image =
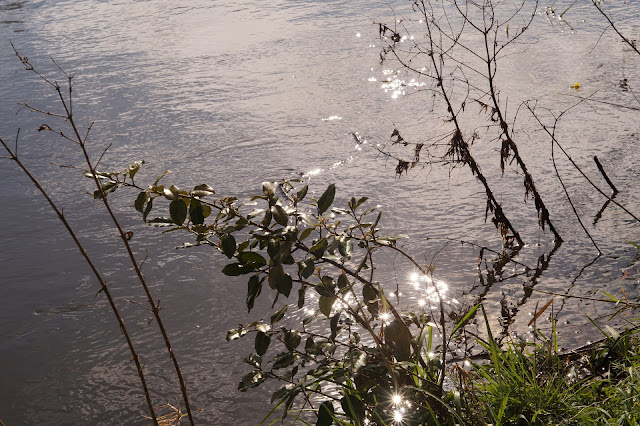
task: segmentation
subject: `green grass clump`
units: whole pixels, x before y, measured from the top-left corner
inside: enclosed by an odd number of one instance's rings
[[[471,424],[518,425],[640,425],[640,340],[635,334],[635,329],[619,334],[608,326],[606,331],[601,329],[605,336],[603,340],[579,353],[560,354],[557,349],[555,326],[551,337],[540,343],[512,342],[499,346],[488,332],[488,341],[483,344],[490,358],[487,362],[474,365],[471,371],[462,369],[454,370],[455,381],[463,401],[463,417]]]

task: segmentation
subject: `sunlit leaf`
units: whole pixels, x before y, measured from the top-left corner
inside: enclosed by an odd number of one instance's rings
[[[109,181],[101,185],[102,192],[102,194],[100,190],[95,190],[93,194],[93,199],[98,199],[102,198],[102,196],[103,192],[105,196],[111,192],[115,191],[119,186],[120,184],[117,182],[113,181]]]
[[[199,197],[203,197],[215,194],[215,190],[213,188],[206,184],[202,184],[195,186],[191,193],[194,196]]]
[[[480,306],[480,304],[478,304],[472,308],[456,325],[453,329],[450,334],[450,337],[454,335],[459,329],[465,326],[468,322],[475,314],[477,310]]]
[[[335,294],[335,282],[331,277],[327,276],[323,276],[321,282],[315,286],[315,290],[319,295],[327,297],[333,297]]]
[[[331,311],[332,308],[335,301],[335,297],[320,296],[319,301],[319,306],[320,312],[326,316],[326,317],[330,317]]]
[[[305,185],[297,192],[296,197],[297,200],[300,201],[304,199],[307,193],[308,189],[308,185]]]
[[[312,246],[310,250],[311,254],[312,254],[318,258],[318,259],[322,257],[324,253],[328,246],[328,243],[326,238],[322,238],[322,239]]]
[[[335,184],[330,184],[323,194],[322,194],[317,203],[318,210],[318,214],[321,215],[330,207],[334,200],[335,194],[335,188],[336,190]]]
[[[144,208],[143,217],[143,221],[147,223],[147,219],[148,215],[152,209],[153,203],[153,198],[151,198],[148,202],[145,209]]]
[[[242,392],[247,391],[247,389],[259,386],[265,379],[264,374],[260,370],[256,370],[244,376],[242,380],[238,386],[238,390]]]
[[[124,175],[129,177],[132,181],[137,172],[138,172],[143,164],[144,164],[144,160],[140,161],[136,161],[130,164],[123,172]]]
[[[178,198],[176,194],[169,189],[168,188],[164,188],[162,191],[163,194],[165,198],[172,201],[177,199]]]
[[[283,226],[287,226],[288,222],[288,218],[289,218],[287,213],[283,207],[279,205],[275,205],[271,207],[271,212],[273,217],[277,223]]]
[[[299,240],[302,241],[309,237],[313,230],[313,228],[305,228],[300,235]]]
[[[157,187],[158,184],[161,179],[167,175],[171,173],[171,171],[167,170],[160,176],[155,180],[152,186],[155,187]]]
[[[299,332],[295,330],[286,330],[285,328],[284,335],[284,341],[285,345],[289,351],[293,352],[297,348],[301,341],[301,336]]]
[[[285,313],[288,308],[288,305],[284,305],[281,309],[271,316],[271,321],[270,321],[272,325],[277,322],[281,320],[284,316]]]
[[[174,223],[173,219],[169,218],[158,217],[147,221],[147,224],[158,226],[168,226]]]
[[[134,206],[137,211],[141,213],[143,212],[144,206],[149,200],[150,198],[149,194],[147,191],[144,191],[140,192],[135,201]]]

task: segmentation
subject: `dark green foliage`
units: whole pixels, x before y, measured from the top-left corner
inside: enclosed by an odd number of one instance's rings
[[[235,197],[212,198],[213,188],[201,186],[188,193],[175,187],[153,186],[137,195],[135,207],[149,224],[175,225],[169,230],[186,230],[196,237],[195,245],[204,244],[216,248],[232,261],[221,270],[228,276],[248,275],[246,306],[250,312],[265,287],[272,297],[270,325],[257,322],[230,330],[226,339],[233,340],[248,335],[254,335],[255,352],[245,360],[253,370],[242,378],[238,387],[242,392],[272,379],[286,384],[272,395],[283,419],[295,408],[300,416],[313,403],[316,425],[363,424],[365,419],[380,425],[397,423],[399,415],[406,424],[596,424],[589,419],[604,421],[604,416],[594,411],[593,401],[603,394],[625,407],[624,392],[607,384],[596,385],[571,379],[571,367],[545,345],[497,345],[487,321],[487,341],[483,343],[489,362],[474,365],[474,376],[455,366],[451,370],[440,356],[477,316],[480,303],[456,315],[457,321],[447,333],[444,321],[435,327],[429,316],[397,312],[385,295],[384,285],[372,279],[373,258],[383,251],[412,260],[397,244],[404,236],[385,236],[380,233],[381,213],[374,208],[365,208],[367,198],[352,198],[344,209],[332,207],[333,216],[324,216],[335,200],[335,185],[330,185],[315,203],[318,214],[310,214],[301,203],[308,188],[297,191],[290,182],[263,183],[263,193],[252,198],[259,204],[248,209]],[[631,386],[640,388],[638,375],[619,362],[632,356],[630,338],[610,335],[609,346],[591,361],[591,370],[608,368]],[[169,218],[147,219],[157,198],[169,200]],[[298,296],[296,305],[285,304],[274,310],[279,297],[289,298],[295,287]],[[392,395],[399,395],[411,405],[392,403]],[[326,331],[311,332],[307,327],[314,321]],[[447,391],[443,385],[446,374],[456,386]],[[284,200],[276,196],[278,186],[288,196]],[[623,414],[629,423],[634,421],[627,409]],[[447,337],[435,340],[436,333]],[[283,326],[275,330],[274,325],[281,322]],[[609,413],[618,412],[610,405]]]

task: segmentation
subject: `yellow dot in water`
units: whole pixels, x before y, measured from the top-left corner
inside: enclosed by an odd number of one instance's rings
[[[580,88],[580,84],[576,82],[573,86],[570,87],[575,89],[576,89],[576,90]]]

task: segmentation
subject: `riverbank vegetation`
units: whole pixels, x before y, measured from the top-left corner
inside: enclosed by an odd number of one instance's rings
[[[546,302],[537,308],[530,321],[533,339],[527,340],[508,333],[509,309],[504,310],[505,329],[497,333],[486,312],[482,296],[460,302],[447,295],[447,284],[438,279],[435,265],[403,244],[409,236],[385,233],[382,209],[366,197],[340,193],[333,183],[315,198],[301,179],[264,182],[260,191],[249,199],[220,195],[206,182],[184,190],[169,182],[168,172],[145,184],[139,183],[144,161],[136,161],[119,171],[105,171],[99,166],[108,148],[93,159],[87,147],[91,125],[82,131],[73,114],[72,75],[61,70],[66,87],[39,73],[27,58],[15,52],[23,65],[47,84],[59,99],[63,113],[53,113],[25,103],[24,108],[59,121],[68,131],[48,122],[39,128],[77,146],[85,163],[77,168],[94,183],[93,198],[101,203],[119,236],[174,367],[182,403],[167,415],[160,415],[144,375],[154,365],[144,365],[108,285],[63,213],[18,155],[18,137],[13,148],[0,139],[8,155],[43,194],[90,265],[122,331],[138,373],[150,420],[155,424],[197,423],[197,409],[189,406],[189,377],[184,378],[160,314],[159,301],[153,297],[131,245],[132,232],[122,228],[108,201],[114,192],[136,192],[134,207],[145,224],[190,236],[181,248],[212,250],[229,261],[221,271],[225,276],[246,278],[246,310],[260,313],[255,320],[228,331],[226,340],[251,339],[255,351],[246,355],[247,370],[238,379],[241,393],[257,387],[272,389],[273,411],[265,416],[261,424],[280,422],[295,424],[413,425],[636,424],[640,421],[640,346],[637,317],[638,301],[603,294],[590,300],[611,305],[611,317],[623,318],[629,327],[621,331],[595,320],[590,323],[602,333],[602,340],[571,351],[561,351],[553,304],[571,295],[547,293],[525,286],[529,295],[535,292]],[[467,123],[470,105],[481,108],[485,141],[496,144],[501,172],[513,166],[524,188],[524,198],[532,198],[539,229],[548,230],[556,248],[569,238],[554,227],[553,216],[519,150],[514,125],[519,112],[509,116],[497,85],[497,62],[524,37],[536,17],[537,3],[522,2],[501,12],[502,3],[453,2],[444,6],[419,0],[413,3],[418,18],[410,21],[427,33],[420,43],[402,21],[377,24],[383,47],[381,61],[393,60],[405,71],[428,79],[427,90],[446,117],[440,119],[448,128],[446,135],[433,145],[405,140],[397,128],[392,131],[389,146],[377,150],[397,162],[396,173],[402,177],[422,162],[468,169],[486,196],[486,215],[501,236],[503,246],[494,248],[463,242],[480,250],[478,270],[486,256],[499,274],[508,266],[514,275],[535,279],[543,272],[518,260],[517,254],[528,238],[514,226],[489,178],[482,172],[481,161],[471,152],[481,130],[476,118]],[[556,113],[527,99],[519,107],[549,140],[554,170],[575,215],[597,252],[601,251],[584,224],[557,169],[555,153],[559,151],[606,202],[624,212],[634,227],[639,221],[635,213],[593,183],[556,137],[556,125],[573,107],[593,100],[584,98]],[[404,284],[379,279],[379,264],[390,258],[410,272],[409,284],[420,297],[403,296]],[[409,149],[411,160],[405,160],[394,148]],[[456,56],[461,51],[472,54],[477,63]],[[599,3],[593,3],[598,12],[607,16]],[[616,30],[630,47],[636,45]],[[358,145],[366,141],[354,133]]]

